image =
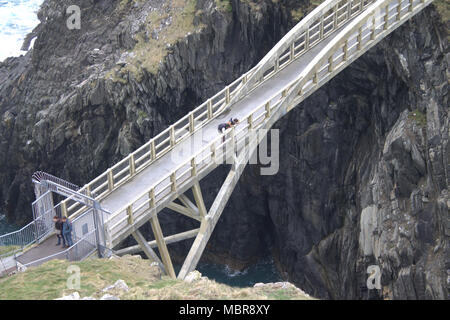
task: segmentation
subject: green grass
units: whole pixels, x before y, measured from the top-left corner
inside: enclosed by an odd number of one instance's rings
[[[450,1],[446,0],[435,0],[433,3],[441,17],[443,22],[448,24],[450,19]]]
[[[3,254],[11,253],[11,254],[17,250],[21,249],[21,247],[19,246],[0,246],[0,256],[5,255]]]
[[[149,260],[144,260],[139,257],[127,256],[121,258],[109,259],[93,259],[75,263],[59,260],[51,261],[38,267],[30,268],[25,272],[8,277],[0,279],[0,300],[48,300],[58,298],[76,291],[83,297],[90,296],[99,299],[103,294],[102,289],[113,284],[119,279],[123,279],[131,289],[127,292],[112,290],[110,293],[119,297],[124,300],[171,299],[193,300],[210,299],[221,299],[225,300],[242,299],[256,300],[277,299],[313,299],[304,295],[292,286],[282,289],[278,286],[267,286],[255,288],[235,288],[207,279],[202,279],[190,283],[170,278],[161,274],[158,268],[150,265]],[[80,289],[67,289],[67,279],[74,274],[67,273],[68,267],[74,264],[80,268]]]
[[[421,127],[426,127],[427,123],[427,118],[426,114],[423,113],[419,110],[418,109],[411,111],[409,114],[409,119],[413,120],[414,121]]]
[[[115,259],[111,260],[95,259],[75,263],[59,260],[53,260],[41,266],[28,269],[25,273],[20,273],[10,277],[0,279],[0,300],[46,300],[58,298],[71,293],[77,291],[83,296],[99,295],[99,291],[105,287],[112,284],[119,279],[123,279],[129,286],[137,286],[138,282],[143,283],[147,283],[159,280],[157,271],[150,269],[145,272],[141,272],[144,264],[142,259],[130,258],[123,259]],[[67,268],[71,265],[77,265],[80,269],[80,289],[76,290],[67,289],[67,281],[71,274],[67,273]]]
[[[127,83],[125,78],[130,72],[139,82],[142,78],[144,70],[153,74],[157,73],[160,64],[167,55],[169,51],[169,47],[184,37],[189,33],[202,28],[204,25],[194,26],[194,18],[196,14],[196,8],[197,0],[173,0],[164,4],[162,8],[151,13],[147,16],[146,29],[136,35],[137,43],[131,52],[134,56],[123,68],[115,67],[106,75],[115,82]],[[147,38],[147,35],[151,35],[154,30],[158,30],[158,39]],[[166,20],[171,18],[170,26],[165,24]],[[129,0],[124,0],[121,2],[128,4]]]
[[[219,11],[231,13],[232,12],[232,8],[231,1],[229,0],[215,0],[216,6]]]

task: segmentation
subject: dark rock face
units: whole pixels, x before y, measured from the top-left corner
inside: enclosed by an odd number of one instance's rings
[[[280,170],[276,176],[261,176],[258,165],[247,167],[216,228],[205,252],[204,259],[243,268],[267,255],[271,255],[286,278],[313,296],[336,299],[348,298],[447,299],[449,178],[448,61],[448,44],[433,8],[428,8],[358,60],[276,124],[280,132]],[[46,0],[40,11],[41,24],[34,32],[38,36],[32,52],[23,57],[7,59],[0,67],[0,203],[9,220],[23,223],[31,218],[30,204],[33,198],[30,176],[36,170],[44,170],[81,185],[90,180],[250,68],[276,43],[292,24],[289,14],[290,2],[263,1],[256,6],[234,0],[231,12],[216,10],[212,0],[198,1],[194,24],[206,26],[200,31],[192,33],[172,46],[156,75],[145,71],[138,77],[129,72],[120,82],[110,77],[110,69],[125,66],[136,42],[136,34],[143,29],[148,14],[164,5],[164,1],[131,2],[126,9],[121,8],[119,0],[82,0],[82,29],[73,31],[65,28],[65,9],[71,2]],[[214,172],[201,183],[207,207],[211,204],[229,168],[224,167]],[[197,225],[182,217],[175,219],[169,211],[160,214],[164,233],[182,232]],[[368,290],[366,284],[370,264],[380,266],[382,290]],[[191,241],[170,248],[175,260],[180,260],[186,253]]]
[[[24,57],[10,58],[0,64],[0,111],[2,115],[0,126],[1,143],[0,148],[0,203],[9,220],[23,223],[31,218],[30,204],[33,198],[30,176],[37,169],[53,173],[79,185],[83,185],[208,98],[258,62],[285,31],[286,18],[280,7],[268,1],[263,3],[255,13],[247,5],[235,2],[236,12],[222,12],[215,9],[214,1],[199,1],[197,7],[204,12],[194,18],[194,23],[207,25],[202,31],[192,33],[174,45],[156,75],[143,70],[138,79],[130,73],[118,80],[110,76],[111,70],[127,64],[127,52],[131,52],[136,42],[136,36],[144,27],[147,16],[170,1],[133,2],[123,7],[120,0],[82,0],[78,4],[81,9],[81,30],[69,30],[66,26],[66,10],[73,2],[47,0],[38,12],[41,23],[34,32],[37,36],[33,50]]]
[[[448,239],[449,174],[448,65],[448,44],[440,43],[434,24],[434,11],[429,9],[406,24],[353,64],[275,125],[280,131],[280,173],[270,177],[259,176],[257,168],[248,168],[223,217],[216,230],[210,247],[212,252],[227,253],[241,261],[237,266],[253,258],[256,247],[269,245],[279,267],[290,280],[314,296],[333,299],[352,298],[447,299]],[[381,270],[382,290],[368,291],[366,269],[371,265],[378,265]],[[234,236],[241,228],[246,231]]]

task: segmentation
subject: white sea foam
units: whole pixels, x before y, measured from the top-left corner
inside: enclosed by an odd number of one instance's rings
[[[22,46],[25,36],[30,32],[38,25],[39,21],[37,17],[37,11],[44,0],[12,0],[8,1],[0,0],[0,62],[11,56],[19,56],[27,52],[20,50]]]

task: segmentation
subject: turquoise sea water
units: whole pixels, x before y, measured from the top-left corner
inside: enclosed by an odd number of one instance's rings
[[[8,1],[0,0],[0,62],[11,56],[18,56],[27,52],[20,50],[25,36],[30,32],[38,25],[39,21],[36,14],[44,0],[10,0]]]
[[[230,269],[227,265],[206,264],[197,266],[197,270],[204,276],[217,282],[226,284],[235,287],[250,287],[259,282],[265,283],[283,281],[272,260],[267,258],[246,269],[241,272]]]

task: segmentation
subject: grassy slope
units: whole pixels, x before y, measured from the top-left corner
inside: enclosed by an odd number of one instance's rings
[[[203,27],[202,25],[194,26],[194,19],[196,12],[195,8],[197,0],[173,0],[170,2],[166,3],[158,10],[154,11],[148,15],[146,22],[145,29],[136,35],[137,43],[132,51],[133,57],[124,68],[116,67],[107,75],[115,81],[124,82],[123,77],[129,73],[135,75],[139,80],[142,75],[143,69],[151,73],[156,74],[160,63],[167,54],[169,50],[169,46],[184,38],[187,34]],[[124,0],[119,4],[118,11],[122,12],[133,0]],[[158,31],[158,38],[149,37],[154,31]]]
[[[148,260],[143,260],[138,257],[127,256],[108,260],[104,259],[93,259],[75,263],[80,269],[81,280],[80,289],[76,290],[67,290],[67,278],[72,275],[66,272],[71,263],[66,261],[55,260],[38,267],[29,269],[25,272],[6,278],[0,279],[0,300],[46,300],[58,298],[77,290],[81,297],[90,296],[100,298],[103,294],[102,289],[115,283],[118,279],[123,279],[131,289],[127,293],[119,292],[110,292],[122,299],[170,299],[174,300],[179,299],[193,300],[204,299],[284,299],[313,299],[304,295],[294,287],[289,287],[285,289],[267,286],[255,288],[234,288],[211,280],[203,279],[190,283],[172,279],[161,275],[158,268],[150,265]]]

